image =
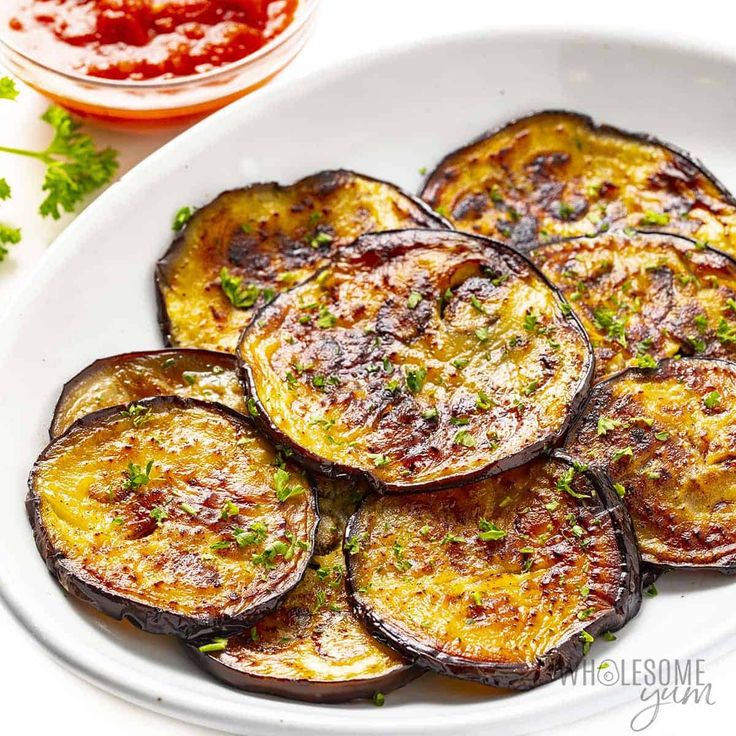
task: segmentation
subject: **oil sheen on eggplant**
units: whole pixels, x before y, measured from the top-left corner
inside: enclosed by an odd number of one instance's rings
[[[529,256],[562,292],[588,332],[596,352],[596,380],[632,365],[645,367],[655,365],[657,360],[678,355],[696,355],[706,357],[736,357],[736,263],[730,257],[688,239],[672,235],[643,233],[627,230],[609,232],[593,238],[579,238],[538,247]]]
[[[323,171],[287,186],[271,183],[258,183],[243,189],[225,192],[194,213],[184,230],[158,264],[156,274],[160,324],[167,344],[182,347],[195,347],[234,352],[241,331],[251,319],[254,309],[273,299],[276,294],[303,280],[326,262],[336,247],[347,245],[362,233],[409,227],[443,227],[445,223],[423,203],[390,184],[348,171]]]
[[[562,457],[540,460],[466,487],[432,493],[367,497],[349,523],[345,547],[349,584],[354,610],[374,635],[418,663],[439,672],[500,687],[528,689],[548,682],[575,668],[598,635],[620,628],[637,613],[640,603],[640,567],[631,522],[609,480],[598,470],[586,470]]]
[[[719,360],[685,358],[663,362],[656,370],[629,369],[595,387],[565,443],[569,451],[582,459],[603,467],[620,486],[634,523],[640,549],[645,562],[666,567],[691,568],[713,568],[728,572],[736,571],[736,384],[736,364]]]
[[[161,395],[173,395],[219,402],[241,413],[246,413],[242,390],[238,380],[236,363],[232,355],[210,351],[181,349],[135,352],[98,359],[67,382],[57,403],[50,431],[51,439],[61,434],[78,418],[103,408],[138,401],[144,398]]]
[[[458,229],[490,236],[523,248],[545,240],[593,234],[614,225],[662,230],[689,236],[736,255],[736,200],[701,163],[679,149],[643,134],[633,134],[605,125],[595,125],[589,117],[574,113],[545,111],[514,121],[447,156],[429,176],[421,196],[433,207],[445,215]]]
[[[361,473],[385,491],[430,490],[470,481],[521,464],[558,440],[578,405],[590,379],[592,352],[575,316],[564,314],[561,298],[525,258],[502,244],[450,231],[413,230],[364,236],[339,254],[333,264],[263,309],[244,333],[238,352],[246,393],[258,406],[256,421],[280,443],[288,444],[310,467],[328,474]]]
[[[133,415],[125,404],[82,417],[42,452],[30,475],[27,508],[38,547],[52,573],[66,590],[116,618],[125,618],[148,632],[172,634],[187,638],[249,626],[273,609],[300,580],[310,559],[317,520],[313,491],[300,469],[280,461],[276,451],[243,416],[223,406],[178,397],[158,397],[140,401]]]
[[[376,692],[387,693],[413,679],[420,673],[395,652],[376,641],[351,612],[345,587],[343,551],[339,548],[324,556],[314,558],[302,581],[277,611],[262,619],[247,632],[228,639],[221,651],[206,653],[190,645],[189,651],[204,669],[232,686],[247,690],[314,702],[339,702],[372,697]]]

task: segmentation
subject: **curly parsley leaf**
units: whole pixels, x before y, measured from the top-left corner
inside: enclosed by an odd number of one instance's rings
[[[6,76],[0,77],[0,99],[14,100],[19,96],[19,91],[13,79]]]
[[[88,195],[110,182],[118,168],[117,151],[110,148],[97,149],[92,138],[80,131],[80,123],[74,120],[68,112],[56,106],[50,106],[40,118],[52,127],[55,136],[44,151],[34,151],[0,146],[2,152],[35,158],[45,164],[46,172],[42,189],[47,194],[39,208],[40,214],[45,217],[50,216],[54,219],[59,219],[62,210],[72,212]]]

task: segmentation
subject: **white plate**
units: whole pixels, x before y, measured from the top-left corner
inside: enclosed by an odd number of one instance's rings
[[[531,692],[509,696],[430,675],[389,696],[383,709],[369,705],[317,706],[246,694],[225,687],[195,670],[173,641],[139,633],[129,626],[110,621],[65,597],[48,574],[35,549],[23,506],[27,472],[45,441],[52,408],[63,381],[98,356],[161,345],[156,327],[152,267],[171,239],[171,216],[182,204],[203,204],[223,189],[260,179],[287,182],[322,168],[347,167],[416,189],[420,182],[419,167],[434,165],[444,153],[511,117],[546,107],[574,109],[627,129],[644,130],[685,147],[702,159],[727,185],[736,186],[736,61],[704,52],[567,33],[469,36],[428,44],[356,63],[281,90],[264,91],[237,103],[184,134],[129,173],[64,232],[27,288],[11,307],[0,331],[0,408],[3,432],[0,450],[3,486],[0,502],[0,591],[15,615],[58,660],[83,677],[138,704],[188,720],[234,732],[251,734],[436,734],[502,727],[505,734],[546,727],[636,695],[624,689],[551,684]],[[649,602],[614,644],[595,643],[594,655],[614,658],[711,656],[735,645],[736,619],[723,613],[736,609],[736,583],[719,576],[672,574],[662,580],[660,597]]]

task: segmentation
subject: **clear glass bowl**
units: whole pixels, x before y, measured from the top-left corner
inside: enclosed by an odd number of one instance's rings
[[[228,65],[200,74],[163,80],[145,80],[133,82],[103,79],[57,70],[26,54],[12,44],[9,31],[0,11],[0,57],[6,68],[24,82],[61,105],[81,116],[116,124],[146,125],[162,123],[180,123],[195,120],[264,85],[289,64],[303,47],[314,25],[319,0],[300,0],[293,20],[284,31],[254,53]]]

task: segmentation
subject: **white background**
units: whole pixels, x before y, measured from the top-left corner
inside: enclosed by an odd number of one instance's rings
[[[315,35],[300,56],[271,86],[283,85],[348,57],[380,53],[381,48],[427,38],[483,28],[529,27],[630,29],[662,38],[677,38],[729,50],[736,57],[733,16],[726,2],[636,2],[598,3],[561,0],[557,2],[468,0],[325,0]],[[43,733],[117,736],[133,732],[140,736],[205,736],[214,732],[180,723],[131,706],[88,685],[55,665],[0,605],[0,629],[3,633],[3,665],[0,669],[0,701],[4,733]],[[40,263],[54,236],[70,221],[68,216],[57,222],[41,220],[37,213],[44,167],[31,161],[0,154],[0,173],[13,185],[13,200],[0,205],[0,219],[23,228],[23,240],[0,266],[0,312]],[[711,682],[714,705],[664,705],[653,725],[645,733],[660,736],[691,734],[696,730],[733,731],[736,701],[732,693],[736,684],[736,655],[705,663],[706,679]],[[18,147],[43,148],[47,140],[47,126],[37,120],[48,103],[24,86],[17,102],[0,105],[0,143]],[[626,706],[574,723],[575,713],[570,714],[571,725],[550,732],[541,722],[538,733],[556,736],[586,734],[602,736],[630,733],[629,722],[642,704]],[[98,143],[111,145],[121,151],[121,174],[173,136],[176,131],[148,137],[93,131]],[[10,429],[0,425],[0,433]]]

